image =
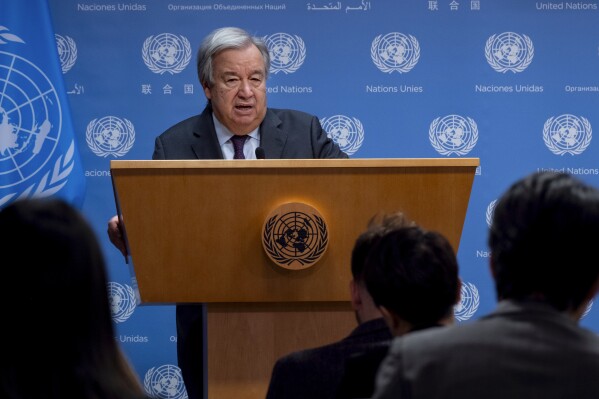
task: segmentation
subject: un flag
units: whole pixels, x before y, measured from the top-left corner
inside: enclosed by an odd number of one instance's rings
[[[76,141],[63,79],[49,8],[46,0],[0,0],[0,207],[21,198],[55,196],[63,198],[77,207],[81,207],[85,191],[85,179]]]

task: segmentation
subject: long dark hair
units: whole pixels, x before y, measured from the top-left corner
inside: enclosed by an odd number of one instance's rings
[[[0,211],[3,286],[1,292],[5,333],[11,338],[2,340],[0,380],[0,396],[8,398],[85,398],[104,399],[137,398],[145,396],[143,389],[116,341],[107,289],[107,280],[104,258],[93,230],[79,212],[64,201],[56,199],[34,199],[14,202]]]

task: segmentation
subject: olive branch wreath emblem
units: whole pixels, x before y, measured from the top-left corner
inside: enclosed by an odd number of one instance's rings
[[[312,215],[317,227],[319,234],[319,240],[316,245],[307,256],[301,257],[290,257],[286,256],[280,252],[275,241],[273,239],[273,229],[276,223],[281,218],[277,215],[272,217],[266,222],[263,235],[263,241],[264,247],[273,260],[282,265],[290,265],[294,262],[298,262],[302,266],[309,265],[315,262],[319,259],[326,249],[328,244],[328,232],[324,220],[316,215]]]

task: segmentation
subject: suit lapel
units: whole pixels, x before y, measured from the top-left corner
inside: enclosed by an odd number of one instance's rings
[[[208,105],[201,114],[197,124],[194,128],[194,137],[196,138],[191,145],[193,151],[198,159],[224,159],[217,137],[212,116],[211,107]]]
[[[260,145],[264,150],[267,159],[281,159],[282,157],[284,147],[287,140],[288,133],[280,128],[282,122],[278,116],[268,108],[265,118],[260,127]]]

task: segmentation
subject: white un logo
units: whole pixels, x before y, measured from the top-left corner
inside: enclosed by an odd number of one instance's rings
[[[471,318],[475,314],[478,309],[480,302],[479,294],[478,290],[474,284],[466,282],[462,282],[460,303],[454,307],[454,315],[457,321],[465,321]]]
[[[183,399],[187,399],[188,397],[179,367],[168,364],[149,369],[146,373],[144,379],[144,387],[147,393],[156,398]]]
[[[592,137],[592,131],[590,123],[585,117],[578,117],[568,114],[564,114],[559,116],[550,118],[545,122],[543,132],[543,139],[548,149],[556,155],[562,155],[569,153],[572,155],[579,155],[587,148],[591,141]]]
[[[588,304],[586,308],[581,317],[581,319],[585,318],[589,313],[591,310],[593,305],[593,301],[591,300]]]
[[[142,58],[147,67],[153,72],[159,74],[167,72],[171,74],[181,73],[190,62],[192,53],[189,40],[183,36],[179,36],[169,33],[163,33],[155,36],[149,36],[144,42],[142,49]]]
[[[530,38],[525,35],[521,35],[511,32],[505,32],[498,35],[493,35],[488,38],[485,48],[485,55],[488,63],[495,71],[504,73],[510,71],[514,73],[521,72],[529,66],[534,56],[534,47]]]
[[[135,138],[135,130],[132,123],[128,119],[123,119],[113,116],[108,116],[98,119],[94,119],[88,124],[86,132],[86,141],[90,149],[97,155],[103,157],[111,156],[120,157],[126,154],[134,144]]]
[[[286,74],[293,73],[299,69],[303,63],[306,57],[306,48],[303,40],[298,36],[293,36],[286,33],[276,33],[276,34],[265,36],[264,40],[269,52],[271,60],[270,72],[276,74],[283,71]]]
[[[478,130],[477,125],[473,119],[468,117],[465,118],[459,115],[449,115],[442,118],[438,118],[434,119],[429,128],[429,139],[433,147],[439,154],[448,156],[454,154],[460,156],[465,155],[470,152],[472,148],[476,145],[478,138]]]
[[[420,55],[420,48],[417,39],[411,35],[406,35],[398,32],[395,32],[384,35],[378,35],[373,41],[371,45],[371,59],[380,71],[387,73],[391,73],[395,71],[402,73],[409,72],[418,62]]]
[[[326,117],[321,120],[321,123],[329,138],[330,138],[348,155],[354,154],[360,147],[364,139],[364,130],[361,122],[356,118],[352,118],[342,115],[334,115],[336,116]]]
[[[490,228],[492,226],[492,222],[495,208],[496,206],[497,200],[492,200],[487,207],[485,215],[486,222],[488,227]]]
[[[61,66],[62,73],[65,74],[72,68],[75,63],[77,59],[77,47],[74,40],[68,36],[63,36],[56,34],[55,37],[57,45],[57,49]]]
[[[136,297],[133,288],[128,285],[124,285],[114,282],[109,282],[107,288],[112,318],[114,322],[118,323],[126,321],[134,311],[136,307]]]
[[[61,139],[62,125],[62,105],[52,82],[44,72],[34,64],[24,58],[12,53],[0,51],[0,69],[5,71],[0,77],[0,190],[0,206],[16,197],[24,198],[33,195],[44,197],[54,194],[66,184],[74,165],[74,141],[70,142],[69,149],[64,155],[60,155],[46,173],[42,175],[43,170],[48,170],[47,164],[53,156]],[[24,43],[20,38],[13,34],[0,32],[0,44],[10,41]]]

